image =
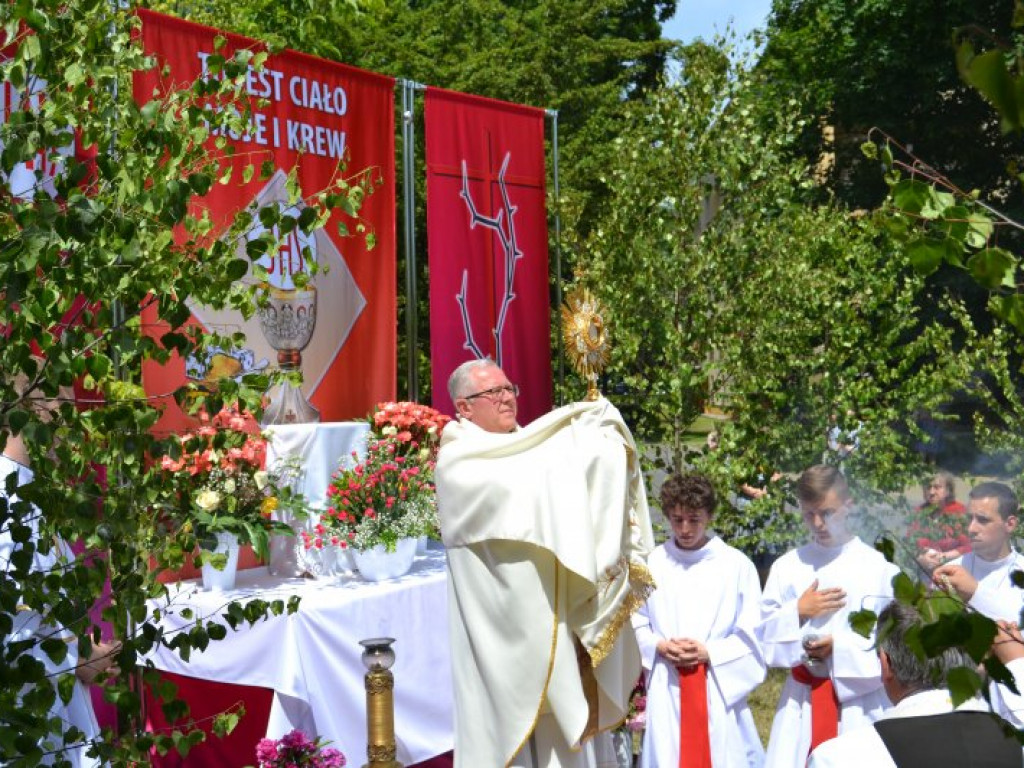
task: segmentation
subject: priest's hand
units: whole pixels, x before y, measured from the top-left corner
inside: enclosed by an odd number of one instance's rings
[[[813,583],[805,590],[798,600],[798,611],[801,624],[812,618],[833,613],[845,605],[846,592],[841,588],[833,587],[821,590],[817,589],[819,582],[816,578]]]
[[[978,586],[978,582],[963,566],[946,564],[937,567],[933,573],[932,580],[935,585],[948,592],[955,592],[962,600],[967,601],[972,598]]]

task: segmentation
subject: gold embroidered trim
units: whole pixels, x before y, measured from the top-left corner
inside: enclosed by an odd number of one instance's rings
[[[624,625],[628,623],[635,612],[644,604],[655,587],[655,582],[652,575],[645,565],[631,561],[628,565],[628,574],[629,586],[627,594],[599,639],[589,651],[592,663],[595,668],[601,664],[610,653]]]

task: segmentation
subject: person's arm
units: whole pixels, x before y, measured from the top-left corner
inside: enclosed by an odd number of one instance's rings
[[[739,582],[739,593],[736,597],[736,612],[735,621],[730,633],[721,638],[710,639],[707,644],[709,660],[709,672],[727,707],[734,706],[746,698],[765,678],[766,664],[756,639],[756,630],[760,615],[761,592],[759,579],[755,568],[748,559],[742,563],[743,575]]]
[[[648,671],[652,669],[658,652],[657,648],[660,641],[664,639],[653,630],[649,614],[649,602],[645,602],[632,617],[632,625],[638,644],[641,656],[642,666]]]
[[[793,596],[785,583],[785,563],[780,560],[772,566],[760,603],[760,615],[756,634],[768,666],[788,669],[801,663],[803,651],[801,643],[802,636],[797,597]]]

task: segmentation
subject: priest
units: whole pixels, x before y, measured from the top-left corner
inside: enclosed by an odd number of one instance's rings
[[[459,418],[444,429],[436,472],[438,505],[449,570],[449,610],[455,698],[455,767],[591,768],[595,762],[588,742],[597,732],[617,726],[626,716],[629,696],[640,671],[640,654],[629,622],[653,585],[644,561],[654,544],[636,447],[617,410],[604,399],[562,407],[521,429],[516,422],[518,389],[492,360],[482,359],[462,364],[450,377],[449,390]]]
[[[672,474],[661,487],[661,507],[674,535],[651,554],[649,567],[658,587],[633,620],[647,675],[647,719],[640,768],[676,767],[761,768],[765,754],[746,697],[764,680],[766,668],[755,634],[759,619],[760,583],[755,566],[744,554],[726,544],[709,529],[718,500],[711,484],[704,476]]]
[[[899,570],[849,531],[847,520],[853,504],[846,480],[838,468],[821,465],[808,468],[798,480],[796,490],[802,516],[813,540],[781,557],[772,567],[764,589],[759,637],[768,665],[790,670],[776,711],[766,755],[765,768],[802,768],[812,748],[844,731],[873,723],[889,705],[881,680],[881,670],[872,639],[859,636],[849,625],[849,613],[863,609],[879,612],[892,598],[892,579]]]

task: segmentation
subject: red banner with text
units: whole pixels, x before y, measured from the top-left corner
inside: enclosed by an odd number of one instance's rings
[[[543,110],[428,87],[425,102],[428,243],[430,274],[430,316],[433,405],[449,413],[455,412],[447,392],[447,380],[453,369],[466,360],[490,356],[497,361],[511,381],[520,385],[519,420],[524,424],[549,411],[552,404],[544,131]]]
[[[284,213],[299,214],[304,203],[289,198],[288,177],[292,171],[304,196],[327,189],[342,174],[350,177],[368,169],[381,181],[374,193],[366,197],[358,217],[377,242],[371,251],[362,234],[339,235],[339,223],[354,233],[357,224],[336,210],[325,227],[309,237],[293,231],[277,253],[262,257],[273,301],[286,297],[285,303],[269,305],[275,314],[262,311],[246,319],[238,312],[191,305],[192,321],[222,332],[242,332],[246,339],[240,351],[218,350],[203,360],[174,358],[167,366],[150,365],[143,371],[146,390],[152,397],[170,394],[189,378],[198,381],[274,368],[280,363],[294,364],[297,347],[303,379],[302,394],[319,410],[322,422],[365,417],[377,402],[395,397],[396,335],[394,141],[394,79],[291,51],[269,56],[263,68],[249,70],[243,92],[252,107],[246,134],[223,136],[234,149],[235,172],[228,183],[218,184],[202,199],[217,236],[232,237],[228,230],[233,214],[248,206],[278,206]],[[140,105],[170,89],[188,88],[197,78],[213,76],[211,63],[244,48],[262,50],[262,45],[243,37],[140,9],[142,46],[158,60],[155,69],[135,75],[134,96]],[[169,397],[161,398],[167,409],[158,428],[177,432],[187,421]],[[308,289],[292,280],[299,270],[308,273],[312,258],[321,266]],[[239,252],[244,253],[246,242],[264,231],[258,221],[248,235],[236,237]],[[274,165],[272,174],[244,174],[246,165],[260,166],[268,160]],[[301,332],[282,340],[283,317]],[[155,322],[155,312],[143,321]],[[218,36],[227,42],[217,48]]]

